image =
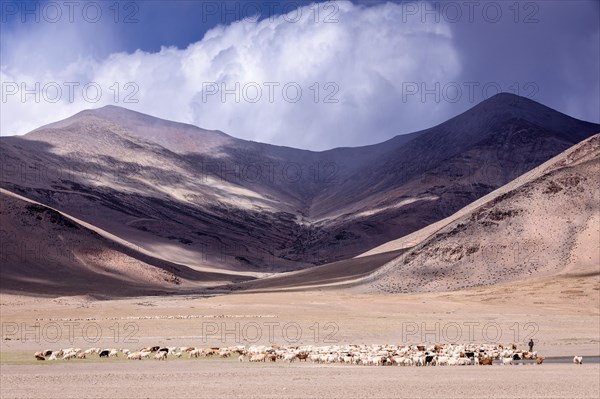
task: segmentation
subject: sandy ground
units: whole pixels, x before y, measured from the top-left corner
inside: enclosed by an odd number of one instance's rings
[[[176,398],[320,398],[324,397],[337,398],[472,398],[476,397],[497,398],[597,398],[600,394],[600,365],[545,364],[540,366],[528,366],[404,367],[318,366],[310,364],[241,364],[231,360],[190,360],[165,362],[141,361],[99,364],[63,364],[50,367],[38,366],[3,366],[0,377],[3,398],[51,398]]]
[[[242,294],[208,297],[144,297],[96,302],[88,297],[36,298],[2,294],[0,298],[2,337],[0,344],[0,397],[5,398],[132,397],[157,398],[188,397],[296,397],[367,398],[414,397],[443,398],[466,397],[527,397],[596,398],[599,393],[599,364],[544,364],[540,366],[444,367],[421,368],[405,367],[375,367],[299,364],[239,364],[236,360],[204,359],[170,359],[165,362],[94,359],[37,363],[32,357],[33,351],[73,347],[98,347],[138,349],[145,345],[220,347],[241,344],[331,345],[352,343],[401,344],[428,342],[471,341],[516,342],[521,348],[532,337],[541,356],[600,355],[600,315],[596,277],[585,276],[525,282],[520,286],[508,287],[498,286],[437,294],[359,295],[345,290]],[[585,295],[560,292],[566,288],[578,286]],[[73,329],[73,341],[69,339],[71,325]]]
[[[238,294],[209,297],[145,297],[106,301],[92,301],[84,297],[68,297],[49,299],[0,295],[2,327],[1,352],[33,351],[54,348],[102,346],[133,349],[148,344],[171,346],[210,346],[250,345],[255,343],[276,344],[404,344],[427,342],[476,342],[485,341],[505,343],[515,342],[522,346],[532,337],[542,356],[600,355],[600,319],[598,291],[590,288],[598,285],[597,281],[582,277],[569,280],[541,281],[526,284],[522,287],[491,287],[436,294],[429,293],[404,295],[354,295],[345,291],[329,291]],[[566,287],[568,282],[573,286],[582,286],[586,295],[560,294],[560,287]],[[71,324],[73,331],[73,342],[69,341]]]

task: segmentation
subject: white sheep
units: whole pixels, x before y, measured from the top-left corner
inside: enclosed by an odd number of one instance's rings
[[[581,356],[574,356],[573,361],[574,364],[583,364],[583,357]]]
[[[470,358],[466,358],[467,357],[463,358],[458,358],[457,361],[457,365],[471,365],[472,363]]]
[[[286,354],[283,359],[285,361],[283,362],[288,362],[290,363],[296,360],[296,354],[294,353],[288,353],[290,354]]]
[[[202,352],[200,349],[194,349],[189,352],[189,354],[190,358],[194,357],[195,358],[199,357]]]
[[[266,361],[266,357],[267,355],[263,353],[261,353],[259,354],[254,355],[250,358],[250,362],[264,362]]]

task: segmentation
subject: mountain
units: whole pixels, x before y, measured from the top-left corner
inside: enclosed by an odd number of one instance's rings
[[[220,272],[199,271],[154,257],[111,234],[42,204],[0,189],[0,238],[2,245],[0,272],[0,291],[18,293],[24,291],[44,295],[73,295],[86,294],[113,298],[123,295],[153,295],[170,292],[179,287],[199,289],[208,285],[252,279],[251,275],[244,277]]]
[[[285,290],[305,290],[309,288],[326,288],[349,289],[355,293],[382,293],[439,292],[491,285],[497,285],[500,292],[503,285],[518,283],[519,288],[535,287],[560,282],[566,293],[578,295],[584,287],[597,297],[597,280],[600,275],[600,157],[600,133],[585,140],[500,188],[472,203],[449,217],[404,237],[389,242],[351,259],[299,271],[285,273],[229,286],[236,290],[268,291]]]
[[[461,210],[428,231],[401,239],[386,247],[366,252],[366,258],[413,245],[403,254],[363,279],[360,284],[366,291],[401,292],[438,291],[454,290],[557,275],[561,276],[598,278],[600,273],[600,133],[575,146],[530,172]],[[417,236],[426,237],[420,240]]]
[[[579,121],[530,100],[508,94],[499,94],[446,122],[426,130],[396,137],[378,145],[315,152],[240,140],[223,133],[160,119],[114,106],[82,112],[19,137],[0,137],[1,186],[5,191],[36,202],[104,231],[151,257],[175,265],[183,265],[192,271],[255,278],[268,273],[296,270],[351,258],[372,248],[414,232],[448,216],[600,130],[600,125]],[[194,286],[195,279],[180,276]]]
[[[402,237],[452,214],[468,204],[510,181],[600,130],[598,125],[581,122],[552,110],[536,102],[509,94],[499,94],[445,123],[418,133],[418,137],[382,155],[377,162],[367,163],[351,178],[336,186],[327,187],[314,202],[318,214],[326,214],[329,221],[326,232],[348,231],[356,237],[355,242],[359,245],[367,239],[372,247],[387,242],[383,237]],[[360,253],[344,250],[335,260]],[[329,234],[321,240],[330,243],[334,237]]]

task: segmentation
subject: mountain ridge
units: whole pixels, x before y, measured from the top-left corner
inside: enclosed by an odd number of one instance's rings
[[[85,111],[65,120],[36,129],[23,137],[1,137],[0,142],[2,166],[2,188],[73,216],[112,234],[166,261],[200,270],[220,268],[229,272],[257,273],[289,271],[351,258],[387,242],[407,235],[446,217],[577,143],[579,139],[600,131],[600,125],[576,120],[533,101],[507,94],[495,96],[446,122],[423,131],[397,136],[383,143],[353,148],[342,147],[320,152],[281,147],[235,139],[223,133],[163,120],[117,107],[106,107],[101,111]]]

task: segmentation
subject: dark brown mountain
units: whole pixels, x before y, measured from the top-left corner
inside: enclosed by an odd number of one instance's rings
[[[163,261],[210,273],[224,270],[258,278],[265,272],[287,271],[349,258],[378,245],[403,236],[443,218],[599,131],[600,125],[577,120],[535,102],[509,94],[499,94],[438,126],[371,146],[315,152],[239,140],[217,131],[209,131],[111,106],[83,112],[20,137],[0,138],[1,187],[93,225]]]

